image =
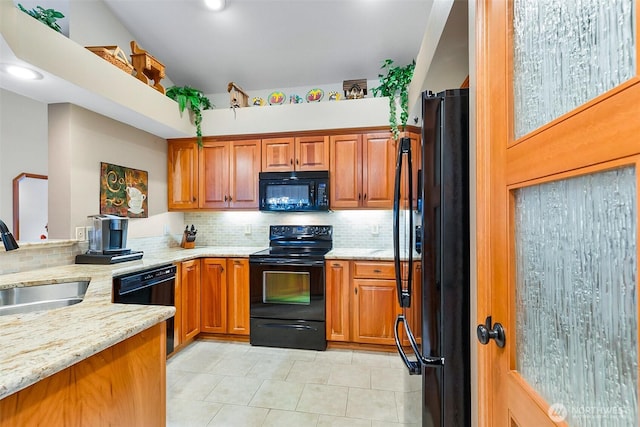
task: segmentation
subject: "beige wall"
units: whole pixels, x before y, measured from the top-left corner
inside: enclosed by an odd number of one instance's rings
[[[66,238],[75,237],[75,227],[88,225],[87,216],[99,213],[100,162],[105,162],[147,171],[149,182],[148,207],[149,219],[131,219],[129,226],[129,237],[162,236],[166,225],[173,231],[182,226],[182,213],[167,213],[167,145],[166,140],[71,104],[50,104],[49,109],[49,155],[50,184],[49,190],[50,238]]]
[[[12,179],[22,173],[28,173],[48,175],[47,123],[47,106],[41,103],[6,90],[0,89],[0,217],[13,232],[13,226]]]

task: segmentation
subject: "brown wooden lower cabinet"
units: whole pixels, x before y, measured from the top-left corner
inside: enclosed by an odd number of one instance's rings
[[[384,345],[395,345],[395,320],[402,311],[398,303],[393,262],[332,260],[327,260],[326,265],[327,277],[326,281],[327,297],[326,307],[327,337],[328,341],[336,341]],[[405,311],[410,325],[415,334],[419,336],[420,311],[419,298],[414,298],[412,307]],[[419,273],[420,263],[416,262],[414,266],[414,295],[420,295],[420,277]],[[407,263],[403,263],[403,269],[407,267]],[[406,338],[402,336],[402,341],[406,343]]]
[[[165,321],[156,325],[32,385],[0,400],[0,427],[29,426],[164,426],[166,422],[166,349]]]
[[[193,339],[200,331],[200,297],[201,299],[200,259],[185,261],[180,263],[181,313],[181,320],[180,343],[184,344]]]
[[[201,291],[201,331],[209,333],[244,335],[249,335],[249,264],[247,258],[202,258]]]
[[[350,262],[342,260],[331,260],[326,262],[326,337],[328,341],[351,341],[350,324],[350,296],[351,292],[350,277]]]
[[[249,311],[250,304],[249,287],[249,260],[245,258],[227,259],[228,274],[227,279],[227,320],[227,333],[238,335],[249,335],[250,314]]]

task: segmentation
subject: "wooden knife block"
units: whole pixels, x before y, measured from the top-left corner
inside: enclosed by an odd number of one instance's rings
[[[187,249],[191,249],[195,248],[195,240],[191,241],[187,241],[187,233],[186,231],[183,235],[181,243],[181,247]]]

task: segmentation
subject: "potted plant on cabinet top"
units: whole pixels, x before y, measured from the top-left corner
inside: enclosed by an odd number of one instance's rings
[[[396,105],[397,96],[399,98],[401,111],[400,116],[400,122],[403,129],[408,119],[408,86],[411,81],[415,66],[415,60],[411,63],[403,67],[393,66],[393,60],[387,58],[381,68],[382,69],[387,68],[387,75],[379,74],[380,86],[372,89],[374,96],[385,96],[389,98],[390,116],[390,126],[395,140],[399,135],[399,129],[397,120]]]
[[[30,10],[25,9],[21,4],[18,4],[18,8],[22,11],[26,13],[36,19],[58,32],[61,32],[61,27],[56,23],[57,19],[64,18],[64,15],[60,12],[54,9],[45,9],[40,6]]]
[[[202,148],[202,134],[201,129],[202,115],[201,110],[211,109],[213,105],[211,102],[200,90],[192,88],[188,86],[172,86],[166,91],[166,95],[172,99],[178,102],[180,113],[181,113],[187,108],[193,113],[194,121],[196,128],[198,146]]]

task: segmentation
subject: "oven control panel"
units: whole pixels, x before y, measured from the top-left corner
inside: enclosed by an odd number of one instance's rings
[[[332,240],[332,225],[277,225],[275,226],[270,226],[270,240],[289,239],[294,239],[300,237],[312,238],[318,240]]]

